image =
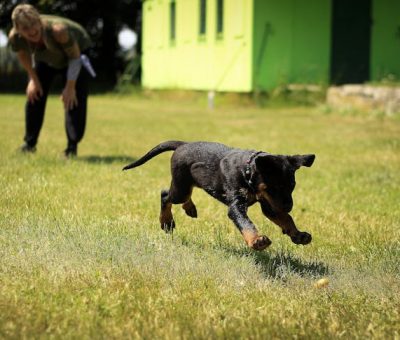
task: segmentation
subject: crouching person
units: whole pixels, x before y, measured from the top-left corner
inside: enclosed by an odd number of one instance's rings
[[[25,130],[24,143],[20,149],[23,153],[35,152],[38,139],[43,122],[46,102],[50,87],[55,76],[61,74],[64,85],[61,98],[65,112],[65,127],[67,138],[67,146],[63,153],[67,157],[73,157],[77,155],[77,146],[83,137],[86,123],[88,88],[88,72],[82,68],[82,64],[87,65],[87,57],[81,53],[91,47],[91,39],[82,26],[68,19],[60,17],[40,14],[36,8],[26,3],[15,7],[12,13],[12,19],[13,27],[9,35],[9,44],[16,53],[21,64],[28,74],[29,79],[26,91],[27,99],[25,109]],[[87,67],[91,72],[94,77],[93,69]]]

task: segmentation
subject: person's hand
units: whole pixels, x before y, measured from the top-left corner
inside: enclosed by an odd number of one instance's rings
[[[61,95],[61,99],[63,102],[65,110],[70,110],[74,108],[74,107],[78,105],[78,100],[77,100],[75,87],[66,85]]]
[[[40,82],[36,81],[36,82],[33,80],[31,78],[27,86],[26,92],[28,99],[29,102],[32,103],[40,98],[43,94],[43,91]]]

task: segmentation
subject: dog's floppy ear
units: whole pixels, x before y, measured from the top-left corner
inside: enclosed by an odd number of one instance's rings
[[[311,167],[315,159],[315,155],[313,154],[309,154],[305,155],[298,155],[290,156],[288,157],[291,164],[297,169],[301,167],[302,166]]]

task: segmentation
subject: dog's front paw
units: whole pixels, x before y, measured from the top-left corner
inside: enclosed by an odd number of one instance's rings
[[[268,247],[272,243],[270,239],[267,237],[263,235],[264,236],[260,236],[255,239],[254,240],[251,246],[254,250],[260,251],[263,250]]]
[[[292,242],[296,244],[300,244],[305,245],[310,243],[312,239],[312,237],[309,233],[305,232],[298,232],[296,235],[291,237]]]

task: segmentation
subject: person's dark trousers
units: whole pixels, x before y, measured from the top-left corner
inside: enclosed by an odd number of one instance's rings
[[[58,73],[62,75],[63,84],[65,85],[67,69],[55,69],[44,63],[38,62],[35,68],[43,90],[43,95],[32,103],[26,101],[25,114],[26,127],[24,140],[30,147],[34,147],[37,143],[41,128],[43,124],[45,110],[47,98],[51,84]],[[78,104],[71,110],[65,110],[65,127],[68,143],[67,150],[76,151],[77,145],[83,137],[86,125],[88,86],[88,75],[85,69],[82,68],[76,83],[76,93]]]
[[[65,128],[68,140],[67,151],[76,152],[77,145],[83,137],[85,131],[86,123],[87,109],[88,87],[88,74],[86,70],[82,66],[82,68],[76,83],[76,94],[78,105],[74,107],[70,110],[65,110]],[[64,72],[63,81],[64,85],[66,82],[66,70]]]

